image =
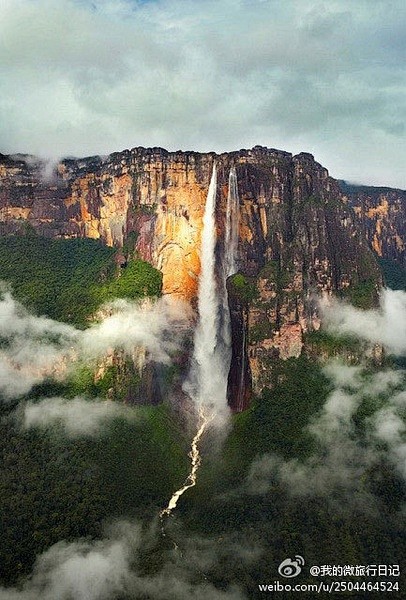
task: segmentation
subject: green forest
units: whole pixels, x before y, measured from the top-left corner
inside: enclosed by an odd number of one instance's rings
[[[147,262],[135,258],[127,262],[125,268],[119,269],[114,259],[116,251],[96,240],[88,239],[46,239],[32,233],[25,236],[0,237],[0,280],[6,281],[11,287],[14,297],[37,315],[43,315],[81,327],[85,326],[101,304],[117,297],[123,298],[136,299],[146,296],[159,296],[161,289],[162,275]]]

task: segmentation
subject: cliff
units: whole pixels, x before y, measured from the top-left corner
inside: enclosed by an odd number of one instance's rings
[[[340,185],[343,195],[343,201],[353,208],[358,222],[371,247],[379,257],[393,260],[406,267],[406,250],[405,246],[406,232],[406,191],[388,188],[351,185],[341,181]]]
[[[219,231],[218,253],[221,257],[229,172],[232,165],[236,168],[240,201],[239,264],[242,279],[231,281],[229,286],[233,341],[233,365],[229,378],[230,403],[234,410],[241,410],[248,404],[252,386],[257,393],[267,384],[270,365],[273,360],[299,356],[306,341],[306,333],[319,329],[320,323],[316,299],[318,295],[340,294],[368,306],[376,302],[381,276],[373,254],[368,247],[367,238],[383,255],[401,247],[400,219],[392,222],[393,214],[398,219],[398,208],[384,211],[371,199],[360,202],[348,194],[343,196],[338,184],[310,154],[292,155],[286,152],[256,146],[252,149],[218,155],[189,152],[168,152],[159,148],[137,148],[108,156],[65,160],[50,168],[34,158],[23,156],[0,156],[0,233],[5,234],[24,232],[29,228],[46,237],[87,237],[101,239],[108,245],[123,246],[123,254],[134,252],[160,269],[163,275],[163,292],[195,301],[200,267],[199,254],[204,206],[214,159],[218,169],[218,190],[217,219]]]
[[[48,173],[45,165],[31,157],[0,157],[0,232],[4,234],[26,231],[27,225],[44,237],[86,237],[103,240],[106,244],[120,246],[135,233],[136,249],[141,257],[158,267],[163,272],[163,292],[189,298],[195,297],[199,270],[199,253],[201,224],[212,158],[190,153],[170,154],[160,149],[135,149],[111,155],[105,159],[94,157],[81,160],[64,160]]]

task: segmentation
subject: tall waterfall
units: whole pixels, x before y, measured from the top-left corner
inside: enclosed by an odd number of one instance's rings
[[[161,518],[170,515],[177,505],[178,500],[185,491],[196,484],[198,470],[200,463],[199,443],[210,422],[219,425],[225,421],[229,413],[227,402],[227,385],[231,356],[230,318],[227,299],[226,278],[235,271],[238,240],[238,195],[235,169],[231,170],[229,178],[229,190],[226,215],[225,250],[221,281],[217,282],[216,271],[216,244],[217,240],[216,217],[217,182],[217,170],[214,164],[204,212],[201,248],[201,268],[198,293],[198,308],[199,318],[194,337],[194,351],[191,370],[185,389],[197,405],[199,419],[197,431],[192,441],[190,454],[191,462],[191,470],[182,487],[173,494],[167,506],[160,514]]]
[[[230,321],[226,283],[227,277],[236,272],[239,229],[239,201],[236,171],[234,167],[230,169],[226,215],[224,245],[224,253],[221,272],[216,278],[216,218],[217,172],[214,165],[204,213],[201,253],[201,271],[199,283],[198,300],[199,322],[196,330],[194,356],[198,371],[197,400],[200,406],[207,407],[216,415],[217,421],[228,414],[227,395],[227,383],[231,357],[231,344]]]
[[[229,175],[229,181],[226,212],[224,246],[222,288],[222,313],[221,317],[222,323],[222,337],[224,344],[224,350],[228,355],[226,359],[229,365],[231,358],[231,335],[230,316],[228,303],[227,282],[227,278],[237,272],[237,260],[239,229],[239,200],[236,171],[235,167],[231,167]]]
[[[194,341],[194,367],[197,387],[194,396],[199,405],[215,411],[226,408],[226,392],[227,378],[224,374],[224,366],[218,336],[219,332],[220,300],[216,278],[216,258],[215,253],[217,237],[216,226],[217,170],[214,164],[204,213],[201,249],[201,269],[198,293],[198,305],[199,321],[196,329]]]
[[[225,277],[228,277],[237,271],[237,259],[239,228],[239,200],[237,180],[236,169],[232,167],[229,174],[229,183],[227,203],[226,216],[225,243]]]
[[[188,380],[184,387],[197,406],[199,419],[197,431],[192,441],[189,457],[191,458],[191,470],[182,487],[173,494],[166,508],[161,511],[162,530],[164,534],[164,516],[169,516],[176,507],[179,499],[188,489],[196,484],[198,470],[200,462],[199,442],[211,420],[227,413],[227,374],[220,347],[218,342],[220,298],[217,290],[215,252],[217,239],[215,214],[217,193],[217,170],[214,164],[204,212],[201,248],[201,268],[198,295],[198,305],[199,319],[194,338],[194,351],[191,370]]]

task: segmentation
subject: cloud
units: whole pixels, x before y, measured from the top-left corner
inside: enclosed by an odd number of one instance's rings
[[[405,7],[401,0],[377,0],[372,7],[364,0],[316,0],[311,4],[296,1],[208,0],[198,3],[188,0],[157,0],[145,3],[134,0],[105,0],[97,3],[90,0],[4,0],[0,8],[0,63],[2,67],[0,113],[2,152],[28,152],[48,156],[103,154],[133,146],[164,146],[171,150],[184,149],[225,151],[261,144],[297,152],[310,151],[339,177],[404,187],[404,71],[403,67]]]
[[[0,600],[72,600],[112,600],[120,596],[131,598],[148,598],[152,600],[188,600],[192,598],[199,600],[243,600],[243,595],[236,587],[221,591],[202,579],[201,573],[187,563],[175,552],[167,556],[160,571],[152,575],[141,575],[138,562],[144,546],[156,540],[157,530],[153,532],[153,541],[150,532],[143,531],[141,525],[122,521],[111,528],[105,539],[93,542],[81,541],[70,543],[63,541],[54,545],[37,558],[31,577],[19,588],[0,588]],[[210,551],[207,541],[202,552],[206,554]]]
[[[379,310],[361,310],[335,299],[322,307],[324,322],[328,329],[334,333],[341,335],[350,334],[373,343],[383,344],[390,353],[402,356],[406,354],[406,293],[399,290],[382,289]]]
[[[406,427],[405,420],[406,392],[400,392],[391,398],[390,403],[374,414],[370,419],[370,423],[372,427],[372,437],[385,443],[388,451],[389,458],[392,462],[400,475],[406,480]]]
[[[104,307],[100,314],[100,320],[84,331],[45,317],[38,317],[29,313],[9,292],[4,292],[0,302],[0,394],[6,399],[17,398],[28,393],[33,386],[50,377],[62,380],[67,376],[78,360],[97,360],[117,349],[121,349],[130,356],[140,347],[146,350],[146,359],[168,364],[172,352],[178,347],[178,343],[188,326],[189,312],[182,303],[169,299],[163,298],[156,301],[132,302],[125,300],[117,300]]]
[[[177,349],[180,332],[187,326],[190,310],[184,303],[168,298],[162,298],[157,301],[147,300],[142,303],[131,302],[123,299],[115,300],[104,308],[102,320],[81,333],[79,346],[81,355],[88,358],[97,358],[103,356],[108,351],[115,348],[121,348],[129,354],[133,351],[135,346],[141,346],[146,348],[152,360],[168,364],[170,360],[170,353]]]
[[[25,583],[20,592],[15,589],[0,589],[0,600],[37,600],[41,598],[48,600],[58,599],[65,600],[72,598],[79,600],[108,600],[126,589],[130,581],[130,566],[131,556],[130,552],[133,544],[137,550],[139,529],[133,526],[128,528],[126,534],[122,531],[105,540],[92,543],[81,541],[69,543],[63,541],[54,545],[37,559],[31,580]]]
[[[32,427],[46,427],[54,425],[61,425],[69,436],[73,437],[80,436],[94,435],[99,432],[103,423],[115,417],[134,418],[134,412],[124,405],[110,401],[90,400],[77,397],[70,399],[56,397],[47,398],[35,403],[29,402],[19,407],[18,413],[22,415],[23,426],[28,429]]]
[[[14,398],[29,392],[32,387],[49,376],[58,374],[58,370],[63,366],[63,358],[67,356],[79,338],[80,332],[71,326],[43,317],[37,317],[31,314],[19,303],[15,300],[9,292],[5,292],[0,300],[0,393],[7,399]]]
[[[325,497],[340,510],[346,510],[346,503],[357,505],[368,511],[377,510],[377,500],[365,485],[365,477],[372,468],[378,466],[383,459],[392,462],[400,476],[406,480],[406,455],[404,411],[406,396],[404,391],[405,375],[403,371],[388,370],[371,374],[361,367],[350,367],[336,361],[326,365],[325,371],[336,387],[330,394],[321,410],[313,418],[306,428],[316,443],[316,449],[310,457],[302,460],[296,459],[286,460],[278,455],[261,455],[252,464],[244,489],[250,494],[267,494],[276,482],[282,484],[292,497],[315,496]],[[368,406],[375,406],[371,416],[364,418],[365,434],[360,433],[356,428],[354,418],[363,401],[373,398],[374,402]]]

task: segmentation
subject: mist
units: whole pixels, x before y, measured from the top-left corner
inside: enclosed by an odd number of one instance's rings
[[[65,371],[67,359],[74,349],[80,338],[81,332],[66,324],[55,321],[46,317],[38,317],[32,314],[13,298],[10,292],[5,292],[0,300],[0,340],[2,341],[0,349],[0,393],[7,401],[28,393],[34,385],[38,384],[46,378]]]
[[[37,384],[51,377],[60,381],[64,380],[81,360],[97,361],[118,348],[130,356],[138,346],[146,349],[146,360],[169,364],[171,360],[171,354],[177,349],[190,323],[190,310],[180,302],[164,298],[156,301],[133,302],[126,300],[117,300],[103,307],[99,312],[99,321],[91,323],[87,330],[80,330],[70,325],[32,314],[8,292],[4,292],[0,303],[0,393],[5,400],[12,400],[26,394]]]
[[[400,290],[382,289],[380,297],[380,308],[373,310],[362,310],[355,308],[349,304],[334,299],[330,302],[321,304],[324,322],[328,330],[339,335],[352,335],[369,342],[382,344],[388,352],[402,356],[406,355],[406,292]]]
[[[115,417],[119,418],[134,419],[138,417],[132,408],[125,405],[107,400],[98,399],[90,400],[85,398],[77,397],[70,399],[58,397],[51,397],[35,402],[21,403],[16,415],[25,429],[36,428],[47,428],[51,426],[58,425],[62,427],[67,435],[71,437],[78,437],[95,435],[99,433],[103,426]]]
[[[190,562],[185,561],[173,550],[165,552],[163,564],[154,575],[142,575],[140,560],[144,550],[152,548],[159,538],[159,531],[154,523],[146,524],[122,521],[110,526],[104,539],[93,542],[81,540],[71,543],[63,541],[54,545],[37,558],[32,575],[20,588],[0,588],[0,600],[77,600],[109,600],[123,595],[135,598],[148,598],[152,600],[188,600],[192,598],[199,600],[242,600],[246,597],[235,585],[222,592],[206,581],[201,569],[210,567],[219,557],[211,541],[188,538],[184,542],[191,557]],[[227,540],[222,552],[229,556],[240,547]],[[251,563],[257,555],[253,553],[244,555],[238,552],[241,561]]]
[[[379,502],[365,484],[365,476],[374,468],[387,461],[392,464],[398,475],[406,481],[406,472],[405,468],[406,448],[403,435],[405,431],[404,417],[406,373],[401,370],[394,371],[389,369],[374,373],[364,366],[348,366],[334,359],[324,367],[324,372],[334,386],[322,407],[312,418],[305,429],[316,443],[310,456],[304,459],[285,459],[276,453],[258,456],[252,465],[244,487],[246,493],[256,495],[268,494],[276,482],[281,484],[291,497],[323,497],[339,512],[347,512],[351,506],[370,513],[379,514]],[[361,429],[356,426],[362,405],[370,406],[363,420]]]

